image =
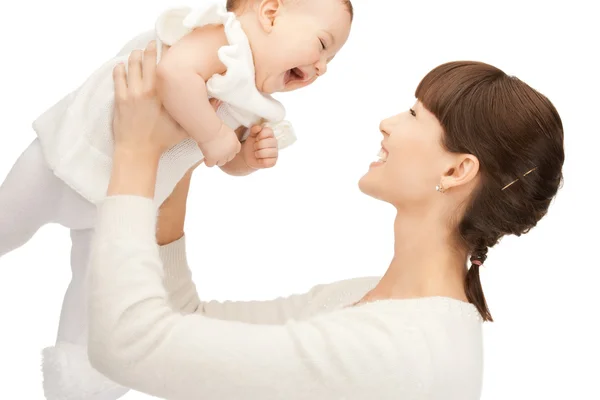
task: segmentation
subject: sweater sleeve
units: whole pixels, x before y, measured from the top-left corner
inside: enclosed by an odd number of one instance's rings
[[[298,294],[267,301],[202,301],[199,297],[196,287],[192,279],[192,273],[187,263],[185,236],[175,242],[159,247],[160,258],[163,264],[164,272],[163,284],[168,294],[168,298],[172,308],[184,314],[198,313],[211,318],[257,324],[282,324],[289,319],[298,318],[305,316],[304,312],[311,301],[326,285],[317,285],[306,293]]]
[[[387,318],[364,311],[368,305],[322,314],[303,321],[291,320],[282,325],[259,325],[213,319],[200,314],[182,314],[171,309],[163,282],[163,269],[155,239],[156,209],[151,200],[132,196],[117,196],[106,199],[101,206],[92,256],[90,290],[89,358],[94,368],[115,382],[150,395],[173,400],[204,398],[231,400],[242,398],[267,400],[284,398],[289,400],[342,398],[349,399],[392,399],[401,394],[422,398],[420,379],[426,371],[424,364],[430,357],[422,335],[413,328],[392,329],[383,321],[398,321],[399,317]]]

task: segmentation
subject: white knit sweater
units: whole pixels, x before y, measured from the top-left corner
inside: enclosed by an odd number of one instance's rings
[[[479,399],[482,381],[482,342],[481,319],[473,305],[451,299],[438,297],[404,300],[390,300],[351,306],[378,282],[376,278],[355,279],[316,287],[307,293],[265,302],[200,302],[185,259],[184,239],[159,249],[155,242],[156,208],[150,199],[132,196],[116,196],[106,199],[100,206],[97,233],[93,253],[91,278],[89,355],[93,366],[115,382],[152,395],[171,400],[207,399],[232,400],[280,400],[386,399],[470,400]]]

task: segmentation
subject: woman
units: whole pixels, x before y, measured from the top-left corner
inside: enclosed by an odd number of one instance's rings
[[[396,206],[394,259],[382,279],[364,278],[315,287],[308,293],[268,302],[202,303],[198,298],[185,258],[183,228],[189,173],[157,215],[152,200],[159,155],[173,143],[175,134],[153,129],[164,118],[154,96],[154,52],[148,48],[142,65],[132,57],[127,78],[123,67],[115,70],[116,107],[114,169],[107,199],[101,206],[92,266],[89,355],[93,366],[114,381],[151,395],[172,399],[212,398],[217,399],[478,399],[482,380],[482,321],[492,321],[480,284],[478,270],[486,258],[487,250],[506,234],[524,234],[543,217],[562,180],[563,132],[559,115],[546,98],[518,80],[489,65],[473,62],[449,63],[432,70],[418,86],[414,108],[381,122],[382,147],[381,160],[373,164],[360,182],[361,191]]]

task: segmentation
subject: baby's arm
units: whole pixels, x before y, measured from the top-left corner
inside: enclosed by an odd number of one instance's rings
[[[226,72],[226,68],[218,58],[218,49],[227,44],[227,40],[222,26],[207,26],[195,30],[181,39],[165,52],[157,68],[157,89],[165,108],[169,113],[198,144],[205,156],[205,161],[208,166],[221,165],[229,160],[239,151],[240,145],[235,133],[219,119],[208,100],[206,81],[216,74],[222,74]]]

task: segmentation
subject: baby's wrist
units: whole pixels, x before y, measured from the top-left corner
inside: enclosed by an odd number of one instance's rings
[[[258,168],[253,167],[249,165],[247,161],[245,156],[242,156],[243,167],[249,172],[253,172],[258,170]]]

